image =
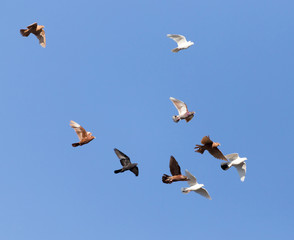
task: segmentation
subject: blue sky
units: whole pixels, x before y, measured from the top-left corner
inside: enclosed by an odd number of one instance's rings
[[[175,239],[179,238],[220,239],[293,239],[294,212],[292,178],[293,174],[292,143],[294,114],[293,107],[294,1],[173,1],[12,1],[4,0],[1,5],[0,18],[2,23],[1,48],[1,89],[0,100],[2,129],[0,171],[0,240],[113,239]],[[220,167],[221,161],[213,158],[208,154],[200,155],[192,149],[205,135],[222,144],[220,148],[225,154],[236,152],[247,159],[247,175],[243,184],[234,169],[224,172]],[[211,201],[193,193],[183,195],[179,189],[187,185],[184,181],[167,185],[161,182],[162,173],[169,173],[169,160],[171,154],[177,159],[183,171],[187,168],[206,188],[212,197]],[[193,120],[187,124],[183,121],[176,124],[171,120],[177,111],[169,100],[170,96],[183,100],[196,114]],[[140,174],[137,178],[130,172],[116,175],[112,172],[121,166],[112,148],[117,148],[128,155],[133,162],[139,163]],[[96,139],[87,145],[75,149],[70,145],[78,139],[69,125],[69,120],[74,120],[93,133]],[[34,22],[45,25],[47,46],[44,50],[33,35],[23,39],[18,30]],[[187,50],[175,54],[170,51],[177,44],[166,37],[167,33],[184,35],[196,44]]]

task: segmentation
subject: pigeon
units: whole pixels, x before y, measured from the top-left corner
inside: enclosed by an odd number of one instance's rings
[[[171,184],[172,182],[183,181],[188,181],[188,179],[187,177],[182,175],[181,173],[181,169],[176,160],[172,155],[170,158],[170,163],[169,165],[172,176],[171,176],[164,174],[162,177],[162,182],[167,184]]]
[[[226,157],[222,154],[222,152],[216,147],[220,146],[220,143],[214,142],[211,140],[209,136],[204,136],[201,141],[201,143],[204,145],[197,145],[196,143],[195,151],[200,153],[203,154],[206,149],[212,156],[213,156],[218,159],[221,159],[227,161]]]
[[[247,158],[240,158],[238,154],[239,153],[233,153],[225,156],[228,160],[230,162],[225,162],[221,164],[221,168],[224,170],[228,170],[231,166],[234,166],[237,170],[241,180],[243,183],[245,179],[246,169],[246,165],[245,160],[247,160]]]
[[[210,200],[211,200],[211,198],[209,194],[205,188],[203,188],[204,184],[199,184],[194,176],[187,170],[185,170],[185,172],[189,180],[188,179],[188,184],[191,186],[186,188],[181,188],[182,193],[186,194],[190,192],[191,191],[193,191],[197,193]]]
[[[115,174],[129,170],[135,174],[135,176],[138,176],[139,172],[138,166],[137,168],[138,163],[131,163],[130,158],[126,155],[117,149],[115,148],[114,150],[116,154],[120,160],[121,164],[124,167],[120,169],[114,171]]]
[[[42,25],[38,25],[37,23],[33,23],[26,28],[28,29],[20,29],[20,32],[22,36],[27,37],[32,33],[39,39],[39,43],[44,49],[46,46],[46,39],[45,35],[44,26]]]
[[[81,146],[88,143],[94,139],[95,139],[91,132],[86,132],[86,130],[81,126],[77,123],[71,120],[70,122],[70,126],[74,129],[77,134],[80,141],[80,142],[71,144],[74,147]]]
[[[185,37],[181,35],[171,34],[167,34],[167,38],[168,37],[174,40],[178,45],[178,47],[171,50],[172,52],[176,52],[175,53],[180,51],[181,50],[186,49],[195,44],[193,43],[195,42],[187,41]]]
[[[173,116],[173,121],[177,123],[178,122],[182,119],[185,119],[187,123],[188,122],[193,118],[195,113],[194,111],[190,112],[188,111],[187,106],[185,103],[179,100],[172,97],[170,97],[170,99],[173,103],[176,108],[177,108],[179,115],[175,116]]]

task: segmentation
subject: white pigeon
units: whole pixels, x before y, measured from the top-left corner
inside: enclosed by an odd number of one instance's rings
[[[188,111],[187,106],[185,103],[179,100],[172,97],[170,97],[170,99],[173,103],[176,108],[177,108],[179,115],[175,116],[173,116],[173,121],[177,123],[178,122],[182,119],[185,119],[187,123],[188,122],[193,118],[195,113],[194,111],[190,112]]]
[[[185,37],[181,35],[171,34],[167,34],[167,38],[168,37],[174,40],[178,45],[178,47],[171,50],[173,52],[179,52],[181,50],[186,49],[195,44],[193,43],[195,42],[187,41]]]
[[[227,170],[232,166],[234,166],[237,170],[241,181],[244,182],[246,173],[246,165],[245,160],[247,160],[247,158],[240,158],[238,154],[239,153],[233,153],[225,156],[228,161],[228,162],[223,163],[222,162],[221,167],[223,170]]]
[[[188,178],[188,184],[191,186],[186,188],[181,188],[182,193],[190,193],[188,192],[193,191],[197,193],[210,200],[211,200],[211,198],[209,194],[205,188],[203,188],[204,184],[199,184],[194,176],[187,170],[185,170],[186,175]]]

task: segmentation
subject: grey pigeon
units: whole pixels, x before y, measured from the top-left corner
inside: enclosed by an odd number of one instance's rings
[[[135,174],[137,177],[139,173],[139,171],[138,166],[137,168],[138,163],[131,163],[130,158],[126,155],[117,149],[115,148],[114,150],[116,154],[120,160],[120,162],[123,167],[124,168],[119,169],[114,171],[115,174],[129,170]]]

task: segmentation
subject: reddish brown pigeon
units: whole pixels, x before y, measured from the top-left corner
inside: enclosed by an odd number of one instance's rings
[[[44,49],[46,46],[46,39],[45,35],[44,26],[42,25],[38,25],[37,23],[33,23],[26,28],[28,29],[20,29],[20,32],[22,36],[27,37],[32,33],[39,39],[39,43]]]
[[[70,126],[74,129],[77,134],[80,141],[80,142],[71,144],[74,147],[81,146],[88,143],[94,139],[95,139],[91,132],[86,132],[86,130],[81,126],[77,123],[71,120],[70,122]]]
[[[172,155],[170,158],[170,163],[169,165],[172,176],[171,176],[164,174],[162,177],[162,182],[167,184],[171,184],[172,182],[183,181],[188,181],[188,178],[185,176],[181,174],[181,169],[178,163],[174,157]]]
[[[220,147],[220,143],[214,142],[211,140],[209,136],[204,136],[201,141],[201,143],[204,145],[197,145],[196,143],[195,151],[200,153],[203,154],[206,149],[212,156],[213,156],[218,159],[221,159],[227,161],[226,157],[223,154],[218,148],[219,145]]]

